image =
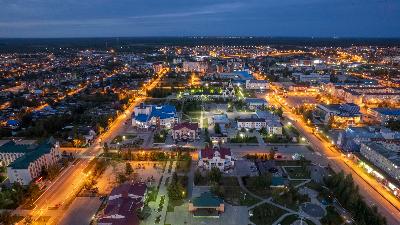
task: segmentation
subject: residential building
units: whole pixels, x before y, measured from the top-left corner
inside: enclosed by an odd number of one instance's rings
[[[161,127],[171,128],[174,124],[179,122],[176,111],[175,107],[171,105],[155,106],[157,105],[146,105],[142,103],[138,106],[134,108],[134,112],[132,120],[132,126],[138,128],[143,128],[148,129],[150,126]]]
[[[324,74],[312,73],[308,74],[300,73],[293,73],[292,75],[298,82],[307,83],[329,83],[330,81],[330,74]]]
[[[139,182],[141,183],[125,183],[118,186],[114,188],[108,198],[107,204],[103,212],[100,213],[99,219],[97,222],[98,225],[139,225],[140,221],[138,215],[137,216],[138,211],[143,210],[145,200],[147,191],[147,187],[145,183]]]
[[[172,136],[175,141],[194,141],[200,139],[198,123],[194,123],[184,122],[185,123],[181,123],[174,125],[174,127],[172,129]]]
[[[240,130],[243,128],[246,129],[253,129],[260,130],[261,128],[265,128],[267,124],[265,119],[259,118],[243,118],[237,120],[237,129]]]
[[[225,134],[211,134],[210,137],[211,142],[214,144],[223,144],[228,142],[228,136]]]
[[[40,175],[44,167],[47,168],[54,164],[58,162],[61,157],[59,150],[59,144],[54,141],[53,139],[49,139],[44,143],[37,145],[18,145],[13,142],[9,142],[5,144],[0,147],[0,155],[3,165],[7,166],[7,175],[11,183],[17,182],[23,185],[28,185],[32,180]]]
[[[371,126],[369,127],[348,127],[343,131],[339,133],[338,138],[336,143],[338,147],[340,147],[343,151],[348,152],[356,152],[360,151],[361,144],[374,141],[376,142],[389,143],[396,143],[400,142],[400,133],[391,130],[386,128],[380,127],[375,127]]]
[[[263,109],[266,107],[268,107],[268,103],[265,99],[257,98],[247,98],[246,97],[245,102],[247,106],[250,110]]]
[[[207,71],[208,67],[207,63],[205,62],[192,62],[184,61],[182,65],[182,72],[196,72],[205,73]]]
[[[218,124],[222,125],[220,124],[224,124],[224,125],[229,123],[229,120],[227,114],[214,114],[212,118],[212,124],[214,124],[214,125],[218,123]]]
[[[371,142],[369,143],[365,143],[361,144],[360,153],[372,163],[384,171],[393,178],[400,181],[400,156],[398,151],[394,151],[388,148],[381,143]]]
[[[220,171],[224,171],[229,169],[233,167],[234,165],[234,161],[232,157],[230,149],[216,146],[212,147],[207,147],[203,149],[199,152],[199,159],[198,166],[207,170],[209,170],[214,167],[218,168]]]
[[[259,90],[264,91],[268,89],[268,81],[264,80],[256,80],[252,79],[250,80],[246,80],[245,83],[246,81],[245,85],[246,89],[255,90]]]
[[[400,118],[400,109],[396,108],[372,108],[374,109],[370,109],[369,111],[376,119],[378,121],[382,124],[388,124],[386,123],[390,120],[399,120]]]
[[[268,122],[267,123],[266,128],[268,133],[270,134],[281,135],[283,134],[283,127],[281,123],[282,122],[276,121],[270,121]]]

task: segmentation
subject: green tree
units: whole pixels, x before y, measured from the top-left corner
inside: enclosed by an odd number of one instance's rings
[[[208,173],[208,178],[211,182],[218,183],[220,182],[222,175],[221,171],[216,167],[212,167],[210,171]]]
[[[132,165],[128,162],[127,161],[125,168],[125,174],[129,176],[130,175],[134,172],[133,171]]]

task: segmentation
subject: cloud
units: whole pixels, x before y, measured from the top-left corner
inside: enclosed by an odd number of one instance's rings
[[[29,20],[14,21],[2,22],[0,20],[0,27],[12,27],[14,28],[19,27],[48,26],[97,26],[102,25],[106,26],[108,25],[123,24],[138,23],[142,24],[147,23],[154,23],[156,19],[164,19],[185,18],[204,15],[214,15],[224,13],[233,12],[237,10],[245,7],[245,5],[241,3],[229,3],[224,4],[217,4],[205,6],[200,8],[196,10],[188,11],[178,11],[167,13],[152,14],[133,16],[122,17],[108,18],[99,18],[77,19],[66,19],[59,20],[55,19]]]

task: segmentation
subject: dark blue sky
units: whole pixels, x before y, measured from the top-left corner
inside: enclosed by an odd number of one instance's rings
[[[231,0],[0,0],[0,37],[99,37],[122,36],[177,36],[200,35],[270,36],[357,37],[400,37],[400,0],[243,0],[239,1]]]

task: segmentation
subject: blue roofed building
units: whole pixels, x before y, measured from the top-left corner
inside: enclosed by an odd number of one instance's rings
[[[338,138],[336,143],[338,147],[339,147],[345,152],[359,152],[362,143],[372,142],[391,143],[400,141],[400,132],[393,131],[389,129],[381,127],[375,127],[369,126],[371,127],[349,127],[338,134]]]
[[[132,119],[132,126],[136,128],[142,128],[147,129],[152,126],[159,127],[171,128],[175,124],[179,122],[175,106],[171,105],[164,105],[160,106],[152,105],[146,105],[142,103],[134,109],[134,113]]]
[[[54,141],[54,139],[50,138],[46,142],[39,144],[19,144],[13,141],[9,141],[0,146],[0,157],[2,166],[7,166],[7,174],[9,179],[11,183],[17,182],[23,185],[28,185],[32,180],[40,175],[43,167],[47,168],[52,165],[56,163],[61,157],[59,150],[59,144]]]
[[[320,118],[321,122],[328,124],[331,120],[334,127],[339,127],[343,126],[346,127],[350,125],[355,125],[361,122],[361,116],[360,107],[353,103],[347,103],[343,104],[329,104],[331,105],[323,104],[318,104],[314,112],[314,118]]]
[[[388,124],[386,123],[390,120],[399,120],[400,118],[400,109],[398,108],[372,108],[374,109],[370,109],[369,111],[375,118],[378,121],[382,124]]]

